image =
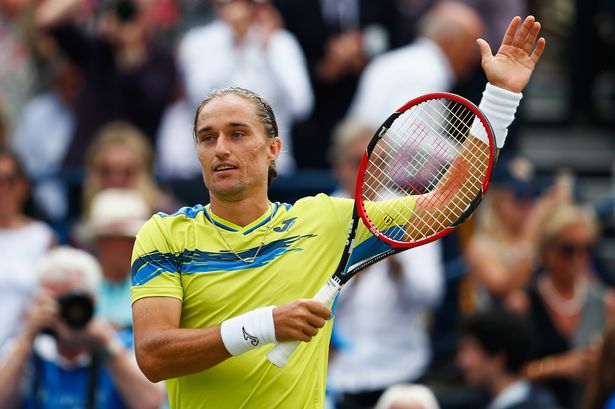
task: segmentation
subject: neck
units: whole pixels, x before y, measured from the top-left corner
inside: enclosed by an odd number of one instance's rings
[[[518,378],[509,374],[502,374],[494,379],[490,386],[490,390],[491,394],[494,398],[500,394],[507,388],[518,380]]]
[[[0,228],[10,229],[11,228],[16,228],[21,226],[26,223],[26,218],[21,216],[21,215],[16,214],[14,215],[0,215]]]
[[[561,277],[557,275],[553,274],[547,274],[547,279],[551,281],[553,287],[562,297],[567,298],[572,298],[575,294],[576,284],[576,280],[572,277]]]
[[[215,215],[242,227],[246,226],[263,215],[271,206],[270,202],[266,194],[262,197],[256,197],[254,196],[236,201],[225,201],[211,195],[210,209]]]

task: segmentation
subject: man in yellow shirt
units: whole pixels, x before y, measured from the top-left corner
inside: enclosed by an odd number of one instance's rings
[[[281,147],[274,115],[269,104],[256,94],[239,88],[228,88],[212,92],[196,110],[194,129],[197,153],[211,201],[208,205],[181,209],[173,215],[157,214],[148,221],[137,236],[133,254],[133,280],[132,295],[135,345],[138,363],[145,374],[152,381],[166,380],[171,406],[175,408],[323,408],[324,401],[327,355],[331,327],[329,307],[305,298],[314,295],[333,273],[343,250],[354,202],[322,195],[301,199],[292,205],[270,202],[267,192]],[[544,47],[544,40],[536,40],[540,26],[531,16],[523,24],[518,16],[511,23],[498,54],[493,56],[486,42],[479,40],[485,72],[490,83],[481,104],[498,137],[504,135],[513,118],[520,96]],[[282,370],[267,362],[266,354],[273,342],[304,341]],[[361,227],[353,258],[365,259],[380,252],[382,244]]]

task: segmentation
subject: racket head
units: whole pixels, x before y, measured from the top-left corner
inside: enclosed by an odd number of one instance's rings
[[[488,189],[496,158],[495,141],[492,129],[486,117],[473,103],[458,95],[444,92],[423,95],[407,102],[388,118],[375,133],[364,154],[357,173],[355,196],[355,203],[358,214],[372,234],[398,251],[431,242],[450,233],[471,215]],[[433,225],[424,232],[407,233],[410,226],[418,221],[429,226],[431,216],[424,216],[419,220],[413,220],[414,215],[422,213],[423,207],[430,207],[435,214]],[[435,192],[444,185],[452,192],[456,185],[460,192],[450,194],[457,199],[448,203],[430,203],[430,199],[443,196]],[[416,199],[415,204],[401,211],[384,205],[390,201],[410,197]],[[442,211],[450,215],[440,220]],[[480,135],[480,140],[469,134]],[[443,211],[435,210],[439,206]]]

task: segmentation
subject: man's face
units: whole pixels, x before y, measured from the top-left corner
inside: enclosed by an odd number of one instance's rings
[[[490,382],[503,370],[503,360],[501,356],[489,354],[474,337],[466,335],[461,338],[459,343],[457,355],[457,364],[463,374],[465,381],[472,386],[484,387],[489,386]]]
[[[114,282],[119,282],[124,280],[130,274],[132,250],[134,245],[135,239],[131,237],[116,235],[98,236],[95,241],[96,252],[103,271],[103,274],[107,280]]]
[[[259,192],[267,192],[267,179],[269,164],[278,156],[281,146],[279,138],[270,138],[265,135],[265,130],[256,113],[255,108],[249,100],[236,95],[226,95],[214,99],[204,106],[199,113],[196,126],[197,152],[201,165],[204,182],[212,195],[227,201],[239,201]]]

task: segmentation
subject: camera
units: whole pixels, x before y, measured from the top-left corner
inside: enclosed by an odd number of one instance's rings
[[[82,330],[92,318],[94,311],[94,304],[91,296],[85,293],[73,292],[69,292],[59,297],[58,302],[60,306],[60,317],[66,324],[70,328],[74,330]]]
[[[138,13],[138,6],[131,0],[118,0],[113,3],[113,10],[116,16],[119,21],[124,23],[129,22],[134,20]]]

